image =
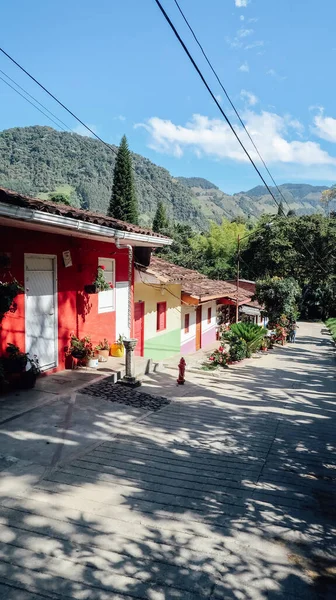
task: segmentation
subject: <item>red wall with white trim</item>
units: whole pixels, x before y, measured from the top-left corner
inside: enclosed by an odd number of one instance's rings
[[[92,283],[96,275],[99,257],[115,259],[116,276],[116,282],[128,281],[128,248],[118,250],[113,243],[103,242],[9,227],[0,227],[0,253],[11,253],[11,265],[9,269],[0,269],[0,280],[7,281],[11,276],[16,278],[20,283],[24,285],[24,253],[57,255],[58,333],[58,371],[65,368],[65,348],[68,344],[70,333],[73,332],[78,336],[90,335],[94,345],[106,337],[110,343],[115,342],[116,322],[116,311],[98,314],[98,294],[87,295],[84,291],[84,285]],[[8,342],[16,343],[23,352],[25,348],[25,324],[24,293],[16,297],[17,309],[14,313],[7,313],[0,324],[0,353],[4,352]],[[73,263],[71,267],[64,267],[62,253],[66,250],[70,250]]]

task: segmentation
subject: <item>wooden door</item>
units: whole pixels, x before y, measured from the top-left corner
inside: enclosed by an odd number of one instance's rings
[[[202,306],[198,306],[196,310],[196,351],[200,349],[201,349],[201,338],[202,332],[201,328],[202,318]]]
[[[136,302],[134,305],[134,336],[138,341],[136,346],[134,352],[136,356],[144,356],[144,302]]]

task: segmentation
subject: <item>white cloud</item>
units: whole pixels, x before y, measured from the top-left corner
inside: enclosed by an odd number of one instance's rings
[[[246,61],[240,65],[239,70],[239,71],[244,72],[249,72],[249,66],[247,62]]]
[[[282,76],[278,74],[275,70],[271,68],[265,73],[268,75],[274,78],[280,80],[278,81],[282,81],[286,79],[286,76]]]
[[[243,29],[238,30],[237,34],[239,38],[243,38],[248,36],[252,34],[253,33],[253,29],[247,29],[241,28]]]
[[[248,21],[250,23],[255,23],[259,21],[259,18],[257,17],[252,17],[254,18],[249,18]]]
[[[264,46],[264,41],[260,40],[256,40],[258,41],[252,42],[248,45],[245,46],[246,51],[247,50],[255,48]]]
[[[319,114],[314,117],[314,123],[315,127],[313,130],[316,135],[321,138],[328,141],[332,142],[336,142],[336,119],[331,117],[325,116],[323,114],[323,108]]]
[[[218,119],[212,119],[206,116],[194,114],[190,121],[183,125],[176,125],[171,121],[153,117],[144,124],[138,125],[144,127],[150,135],[150,147],[161,152],[181,157],[187,149],[199,155],[206,155],[216,160],[228,159],[237,162],[243,163],[248,160],[225,121]],[[294,138],[299,123],[287,116],[281,116],[274,113],[264,111],[259,113],[248,110],[243,115],[247,128],[254,139],[265,161],[269,163],[308,166],[321,166],[336,165],[336,159],[321,148],[319,144],[311,141],[301,141]],[[248,140],[242,128],[237,126],[236,131],[243,138],[250,153],[254,160],[259,162],[258,156]]]
[[[240,18],[241,21],[244,21],[245,18],[244,15],[241,15]]]
[[[88,131],[84,125],[78,124],[72,131],[75,133],[82,136],[90,137],[94,137],[94,135],[89,131]],[[97,133],[97,129],[96,126],[92,124],[88,124],[88,127],[95,133]]]
[[[240,93],[240,96],[242,100],[246,101],[249,106],[253,106],[258,103],[258,98],[252,93],[244,89],[242,89]]]
[[[216,100],[220,103],[222,100],[222,96],[219,94],[215,96]]]
[[[235,0],[235,3],[236,7],[241,8],[246,7],[249,2],[249,0]]]

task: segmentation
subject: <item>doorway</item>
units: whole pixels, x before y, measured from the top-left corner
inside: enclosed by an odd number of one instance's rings
[[[36,355],[39,361],[40,368],[44,371],[57,366],[57,331],[58,327],[57,310],[56,258],[56,256],[42,255],[25,255],[25,327],[26,351],[32,356]]]
[[[134,304],[134,336],[138,341],[134,351],[135,356],[144,356],[144,303],[145,302],[141,301]]]
[[[196,351],[201,349],[201,343],[202,329],[201,325],[202,321],[202,306],[198,306],[196,310]]]

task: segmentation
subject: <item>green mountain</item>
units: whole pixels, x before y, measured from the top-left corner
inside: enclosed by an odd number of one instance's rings
[[[106,214],[111,194],[116,147],[111,145],[112,151],[98,140],[72,133],[60,132],[45,126],[28,127],[11,129],[0,132],[0,185],[25,194],[46,198],[50,192],[62,192],[68,194],[72,203],[77,206]],[[225,193],[206,179],[195,177],[172,177],[167,170],[154,164],[141,155],[133,154],[136,187],[140,210],[140,222],[144,225],[151,226],[159,198],[165,203],[169,218],[179,222],[192,224],[199,229],[205,229],[210,219],[220,222],[224,217],[232,219],[237,216],[257,217],[264,212],[273,213],[277,210],[271,197],[263,186],[259,186],[249,191],[231,195]],[[280,186],[291,207],[299,214],[321,211],[319,200],[323,186],[312,186],[305,184],[285,184]]]

